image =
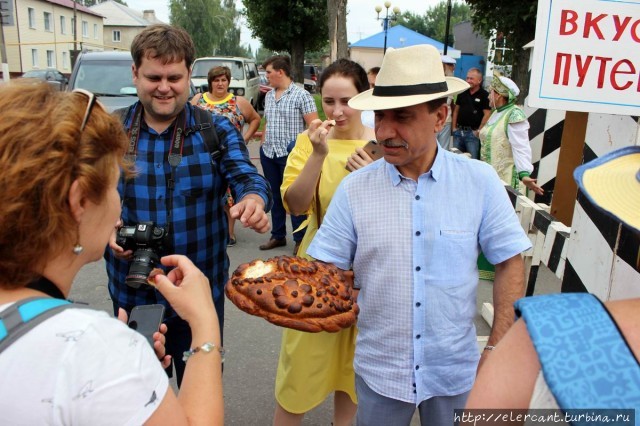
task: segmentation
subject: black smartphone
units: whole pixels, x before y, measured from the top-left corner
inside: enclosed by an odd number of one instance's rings
[[[159,304],[151,304],[149,305],[140,305],[133,308],[130,315],[129,314],[128,326],[143,335],[153,348],[153,334],[158,331],[163,319],[165,309],[163,305]]]

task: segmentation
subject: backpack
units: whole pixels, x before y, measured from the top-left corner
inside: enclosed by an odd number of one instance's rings
[[[193,107],[196,125],[185,129],[185,136],[198,131],[202,132],[203,140],[206,149],[210,153],[212,164],[216,165],[215,161],[223,154],[226,147],[220,143],[220,137],[217,132],[213,123],[213,118],[211,113],[197,107]],[[131,113],[134,104],[130,106],[114,110],[112,114],[119,118],[123,125],[124,126],[128,117]]]
[[[81,305],[74,304],[66,300],[51,298],[31,297],[17,302],[2,312],[0,314],[0,353],[25,334],[39,324],[51,317],[68,308],[77,307]]]

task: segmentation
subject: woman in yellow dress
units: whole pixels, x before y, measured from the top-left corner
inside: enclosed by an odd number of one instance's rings
[[[319,88],[322,98],[322,106],[328,121],[314,120],[306,131],[298,136],[296,144],[287,161],[281,191],[284,205],[288,212],[295,215],[308,214],[308,226],[297,256],[308,258],[306,251],[320,224],[338,184],[349,172],[365,165],[373,161],[362,148],[368,140],[375,139],[375,132],[362,124],[359,111],[350,108],[347,104],[350,98],[369,88],[367,74],[361,66],[349,60],[339,59],[324,70],[319,79]],[[275,388],[276,406],[273,424],[279,426],[300,425],[305,413],[322,403],[329,394],[334,393],[334,417],[333,425],[350,425],[357,409],[353,360],[357,330],[354,326],[336,333],[307,333],[284,328]]]

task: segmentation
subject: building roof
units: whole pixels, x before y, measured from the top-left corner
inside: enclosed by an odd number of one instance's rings
[[[100,17],[103,16],[99,12],[75,2],[72,0],[44,0],[49,3],[54,4],[72,9],[74,9],[74,4],[77,11],[79,11]]]
[[[409,29],[401,25],[396,25],[389,28],[387,32],[387,47],[398,48],[422,44],[428,44],[434,46],[443,54],[444,48],[444,44],[440,42]],[[383,31],[351,44],[350,48],[368,48],[383,49],[385,33]],[[449,46],[446,53],[453,58],[461,58],[461,51]]]
[[[90,7],[90,9],[99,13],[105,17],[104,26],[133,27],[145,27],[149,25],[162,22],[155,17],[153,13],[153,19],[146,19],[143,12],[131,8],[112,0],[108,0]]]

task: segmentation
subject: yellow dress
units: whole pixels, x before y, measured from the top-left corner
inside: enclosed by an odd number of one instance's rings
[[[342,391],[348,394],[353,402],[357,402],[355,390],[355,379],[353,365],[357,328],[354,326],[336,333],[308,333],[284,328],[275,385],[275,395],[278,402],[286,411],[298,414],[307,412],[323,402],[329,394],[335,391]],[[323,163],[319,187],[321,218],[325,214],[337,186],[349,172],[345,168],[347,159],[357,148],[366,145],[366,140],[328,140],[329,152]],[[285,208],[289,210],[283,195],[300,173],[313,150],[311,143],[307,135],[299,134],[295,146],[288,158],[281,189]],[[306,255],[306,251],[317,230],[315,196],[307,213],[309,215],[307,229],[299,249],[298,256],[312,259]]]

